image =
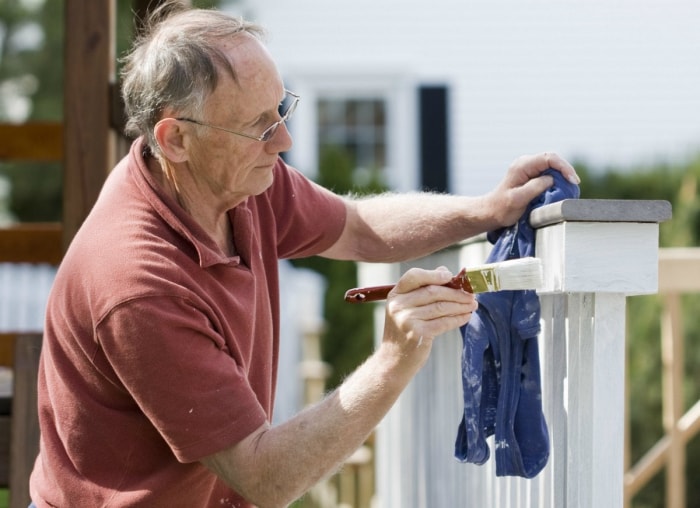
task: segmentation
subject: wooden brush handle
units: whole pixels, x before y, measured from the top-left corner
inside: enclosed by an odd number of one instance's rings
[[[392,284],[385,285],[351,289],[346,292],[344,297],[346,302],[355,303],[360,303],[378,301],[386,299],[389,292],[396,286]]]
[[[395,286],[395,284],[374,286],[350,289],[345,294],[345,301],[352,303],[359,303],[379,301],[386,299],[389,293]],[[443,286],[455,289],[462,289],[469,292],[473,292],[465,273],[464,269]]]

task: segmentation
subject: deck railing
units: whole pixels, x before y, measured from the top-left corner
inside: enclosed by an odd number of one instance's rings
[[[460,375],[461,337],[457,331],[436,339],[431,357],[378,428],[376,447],[377,478],[376,505],[383,508],[440,507],[463,506],[566,508],[618,508],[624,504],[625,364],[625,320],[627,296],[658,292],[658,223],[670,219],[670,203],[658,201],[570,200],[534,210],[531,219],[537,238],[536,255],[544,260],[546,287],[540,294],[543,330],[539,338],[544,412],[550,429],[551,451],[547,467],[533,480],[496,476],[493,458],[483,466],[459,463],[453,458],[454,440],[463,407]],[[413,263],[394,265],[362,265],[360,285],[373,285],[393,281],[410,266],[433,268],[442,264],[453,269],[483,262],[490,247],[482,240],[457,246]],[[381,331],[383,310],[377,305],[376,324]]]
[[[625,474],[625,506],[629,507],[633,498],[662,468],[666,468],[665,508],[686,508],[686,445],[700,430],[700,401],[696,402],[688,411],[684,411],[684,335],[681,300],[683,294],[700,293],[700,248],[668,248],[660,250],[659,269],[659,293],[662,298],[661,333],[662,367],[662,384],[663,390],[662,405],[664,436],[642,456]]]

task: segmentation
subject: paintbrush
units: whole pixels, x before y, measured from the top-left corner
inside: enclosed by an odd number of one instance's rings
[[[540,289],[543,284],[543,276],[541,260],[533,257],[526,257],[499,262],[486,264],[463,269],[447,283],[444,286],[462,290],[472,293],[494,292],[504,290],[513,290]],[[396,285],[384,285],[350,289],[345,294],[345,301],[354,303],[371,302],[385,299],[389,293]]]

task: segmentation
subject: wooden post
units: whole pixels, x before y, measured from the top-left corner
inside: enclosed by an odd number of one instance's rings
[[[535,210],[530,218],[536,232],[536,255],[543,260],[546,287],[540,293],[542,329],[539,339],[542,374],[543,406],[550,433],[551,451],[547,467],[535,478],[496,477],[493,457],[485,465],[459,464],[453,457],[454,441],[463,406],[461,380],[461,335],[455,331],[435,340],[431,357],[381,424],[377,436],[377,503],[379,507],[487,506],[497,508],[617,508],[623,505],[625,333],[625,299],[627,295],[655,293],[658,286],[658,223],[670,218],[670,203],[657,201],[569,200]],[[444,264],[454,271],[462,266],[484,262],[489,245],[470,242],[415,262],[399,265],[399,273],[411,266],[434,267]],[[382,284],[385,280],[361,278],[360,285]],[[360,270],[361,276],[372,271]],[[493,439],[489,444],[493,456]],[[394,277],[397,270],[389,268]]]
[[[107,175],[115,161],[116,138],[110,127],[110,84],[115,74],[115,0],[65,0],[65,50],[64,119],[63,241],[65,249],[92,207]]]
[[[39,361],[42,339],[41,334],[26,334],[17,336],[14,354],[14,381],[10,452],[11,459],[10,476],[10,508],[26,508],[31,500],[29,494],[29,479],[39,448],[39,429],[37,409],[37,381]]]
[[[662,351],[663,425],[665,433],[670,438],[670,446],[665,477],[666,483],[666,508],[684,508],[686,504],[685,486],[686,466],[686,444],[677,423],[684,414],[684,337],[680,293],[673,293],[664,296],[664,307],[662,312],[661,333]]]

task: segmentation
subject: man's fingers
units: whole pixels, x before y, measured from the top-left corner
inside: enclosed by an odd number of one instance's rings
[[[578,185],[580,183],[580,179],[572,165],[558,154],[549,152],[543,152],[542,157],[546,166],[545,170],[548,168],[559,170],[571,183]]]
[[[569,181],[575,184],[579,184],[580,180],[573,166],[567,161],[556,153],[552,152],[544,152],[534,155],[521,156],[513,162],[512,166],[522,168],[523,174],[530,179],[536,178],[543,172],[550,168],[560,171]]]
[[[432,338],[466,324],[478,305],[473,294],[441,285],[451,279],[451,273],[445,269],[430,271],[419,269],[412,269],[406,272],[392,292],[387,302],[387,316],[409,343],[415,343],[420,338],[427,339],[426,345],[432,342]]]
[[[438,310],[435,304],[431,304],[417,307],[410,307],[402,308],[395,300],[389,302],[387,306],[387,324],[392,323],[391,329],[396,330],[399,334],[389,334],[400,343],[406,345],[420,342],[425,346],[431,345],[434,337],[444,334],[466,324],[476,309],[476,304],[456,304],[449,312],[447,306],[443,305],[441,310]],[[458,290],[451,289],[454,294]]]
[[[543,175],[532,179],[525,183],[519,190],[523,191],[527,197],[525,201],[526,205],[535,197],[544,192],[553,185],[554,181],[553,177],[549,175]]]
[[[391,293],[398,294],[409,293],[422,287],[432,285],[441,286],[450,281],[452,277],[452,273],[443,266],[435,270],[427,270],[419,268],[411,268],[401,277]]]

